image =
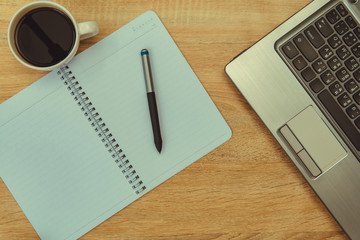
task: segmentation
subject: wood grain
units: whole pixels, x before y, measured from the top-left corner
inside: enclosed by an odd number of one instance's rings
[[[154,10],[158,14],[213,100],[233,131],[233,137],[226,143],[121,211],[81,238],[85,240],[96,239],[288,239],[346,239],[345,234],[328,212],[261,121],[224,73],[224,66],[236,55],[250,46],[311,1],[309,0],[290,1],[286,0],[255,0],[251,1],[229,0],[222,1],[212,0],[157,0],[145,1],[123,0],[56,0],[72,12],[77,21],[95,20],[99,23],[100,31],[99,35],[81,43],[80,52],[97,42],[147,10]],[[11,54],[7,44],[7,26],[12,16],[18,8],[31,1],[19,0],[15,1],[1,0],[0,5],[0,102],[3,102],[38,79],[46,73],[28,69],[17,62]],[[37,235],[4,184],[0,180],[0,239],[38,239]]]

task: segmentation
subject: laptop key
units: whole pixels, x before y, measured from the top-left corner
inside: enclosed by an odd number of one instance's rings
[[[359,89],[359,85],[352,79],[350,80],[344,84],[345,87],[347,91],[351,94],[352,94],[358,90]]]
[[[301,56],[297,57],[293,62],[293,63],[296,69],[300,71],[300,70],[304,69],[307,65],[307,63],[305,59]]]
[[[355,45],[351,48],[352,53],[357,57],[360,57],[360,43],[359,43]]]
[[[338,22],[335,26],[334,24],[334,27],[335,29],[338,34],[341,35],[345,34],[349,29],[349,28],[345,22],[343,21]]]
[[[328,39],[328,41],[329,45],[334,49],[335,49],[341,45],[342,43],[342,42],[338,35],[336,34],[332,36]]]
[[[294,57],[298,55],[299,52],[298,51],[294,45],[290,42],[286,43],[282,48],[282,49],[286,55],[289,59],[293,59]]]
[[[356,128],[336,102],[328,90],[323,90],[318,96],[319,99],[323,105],[334,119],[339,126],[343,131],[348,138],[355,147],[356,149],[360,151],[360,134]]]
[[[311,43],[317,48],[318,48],[325,44],[325,42],[324,40],[313,26],[311,26],[305,30],[305,34]]]
[[[326,45],[320,49],[319,52],[322,58],[325,60],[329,59],[334,54],[331,48],[327,45]],[[360,46],[359,48],[359,53],[360,51]]]
[[[342,82],[344,82],[350,78],[350,75],[348,71],[344,68],[341,69],[337,72],[336,73],[337,78]]]
[[[345,64],[349,71],[353,71],[359,67],[359,63],[357,61],[354,57],[349,58],[346,62],[345,60]]]
[[[340,16],[334,9],[332,10],[327,14],[326,13],[326,17],[331,24],[333,24],[340,20],[341,17]]]
[[[322,18],[318,20],[315,24],[315,25],[321,34],[326,38],[330,36],[334,31],[326,20],[325,18]]]
[[[330,86],[329,89],[335,97],[336,96],[337,96],[341,94],[344,90],[344,89],[341,84],[338,83],[340,82],[336,82]]]
[[[356,27],[357,25],[353,18],[351,17],[353,16],[348,16],[348,18],[347,16],[345,20],[346,22],[350,27],[351,29],[352,27],[352,29]]]
[[[303,34],[298,34],[294,39],[295,44],[308,61],[311,62],[317,58],[318,56],[318,55]]]
[[[351,117],[350,118],[354,119],[360,115],[360,112],[358,108],[354,103],[353,105],[352,105],[348,108],[346,110],[347,114]]]
[[[355,35],[351,32],[347,33],[343,38],[343,39],[346,44],[346,45],[350,47],[351,46],[357,42],[357,39]]]
[[[341,106],[345,108],[349,106],[352,102],[352,100],[347,93],[345,93],[341,95],[338,99],[339,102]]]
[[[315,78],[316,76],[315,72],[310,68],[312,67],[309,67],[305,69],[301,74],[302,76],[305,80],[306,81],[308,82]]]
[[[348,13],[348,12],[342,4],[339,4],[336,8],[341,16],[343,17],[347,15]]]
[[[324,90],[324,85],[318,78],[314,80],[310,83],[310,87],[315,93],[319,93],[323,88]]]
[[[330,68],[334,71],[338,70],[342,65],[342,64],[338,58],[336,57],[334,57],[328,61],[328,64]]]
[[[340,59],[343,60],[344,60],[351,55],[350,51],[344,46],[343,46],[339,48],[336,52]]]
[[[326,70],[327,67],[325,63],[319,58],[319,59],[315,61],[312,65],[314,69],[317,73],[321,73],[325,70]]]
[[[326,71],[320,76],[323,82],[327,85],[328,85],[336,80],[335,76],[331,73],[332,72],[328,70]]]

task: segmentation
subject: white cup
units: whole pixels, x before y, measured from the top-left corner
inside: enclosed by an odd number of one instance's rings
[[[37,1],[25,5],[15,13],[9,24],[8,31],[8,43],[11,51],[15,58],[24,65],[30,68],[38,70],[50,71],[56,69],[65,64],[69,62],[75,55],[78,49],[80,41],[81,40],[91,37],[97,34],[99,30],[98,25],[95,21],[91,21],[79,23],[76,23],[75,19],[67,9],[57,3],[49,1]],[[22,17],[33,9],[47,7],[54,8],[59,10],[63,13],[72,21],[75,31],[75,42],[72,49],[69,53],[64,59],[59,62],[55,64],[50,66],[42,67],[37,66],[30,63],[22,57],[18,50],[16,46],[15,39],[15,31],[18,24]]]

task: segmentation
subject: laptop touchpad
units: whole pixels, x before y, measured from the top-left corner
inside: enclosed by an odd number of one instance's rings
[[[311,106],[309,106],[289,121],[280,130],[281,133],[286,140],[314,177],[318,176],[329,169],[335,164],[346,157],[347,153],[326,125]]]

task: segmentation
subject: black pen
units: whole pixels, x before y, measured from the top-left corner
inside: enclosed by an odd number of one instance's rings
[[[162,146],[162,140],[159,121],[156,101],[154,89],[152,76],[149,55],[149,53],[147,49],[142,49],[141,52],[142,61],[145,80],[147,92],[147,96],[150,114],[155,145],[159,153],[161,152]]]

